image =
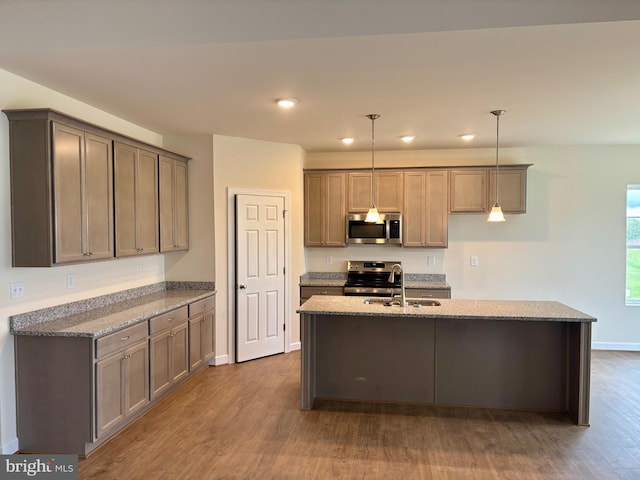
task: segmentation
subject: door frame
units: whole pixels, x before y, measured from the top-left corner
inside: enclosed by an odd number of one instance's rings
[[[235,346],[236,328],[236,306],[235,237],[235,195],[249,195],[279,197],[283,198],[284,202],[284,265],[285,269],[284,294],[284,321],[285,327],[284,344],[284,354],[291,351],[291,331],[290,320],[291,316],[290,293],[291,258],[290,251],[291,232],[289,219],[290,205],[290,193],[286,191],[274,190],[252,189],[232,187],[227,187],[227,307],[228,333],[228,363],[236,363],[236,350]]]

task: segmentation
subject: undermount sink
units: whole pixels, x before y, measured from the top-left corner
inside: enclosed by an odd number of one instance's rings
[[[392,306],[400,306],[400,299],[396,298],[384,297],[374,297],[372,298],[367,298],[363,300],[363,304],[378,304],[391,307]],[[442,304],[436,300],[428,299],[406,298],[407,307],[414,307],[418,308],[424,306],[439,306]]]

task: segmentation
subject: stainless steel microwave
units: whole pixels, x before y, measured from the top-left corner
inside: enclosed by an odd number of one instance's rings
[[[400,213],[381,213],[379,222],[375,223],[365,222],[366,214],[347,214],[346,227],[347,243],[356,244],[402,244],[402,217]]]

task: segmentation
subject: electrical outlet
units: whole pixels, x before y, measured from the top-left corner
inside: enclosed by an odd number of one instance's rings
[[[326,256],[326,264],[332,264],[333,262],[333,257],[331,256]]]
[[[66,286],[67,290],[70,290],[74,288],[75,284],[75,276],[72,274],[68,274],[67,277],[67,284]]]
[[[478,256],[471,256],[470,259],[470,265],[473,267],[477,267],[479,264]]]
[[[140,276],[143,276],[144,274],[144,264],[140,264],[138,267],[138,272]]]
[[[10,284],[10,297],[12,300],[24,297],[24,283],[22,282],[15,282]]]
[[[436,262],[436,260],[435,256],[428,256],[428,266],[435,266]]]

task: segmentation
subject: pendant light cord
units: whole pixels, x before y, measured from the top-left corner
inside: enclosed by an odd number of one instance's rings
[[[378,114],[369,114],[365,116],[371,120],[371,151],[372,177],[371,200],[371,206],[375,207],[374,195],[375,189],[375,159],[374,155],[375,149],[375,135],[374,124],[376,119],[381,116]]]
[[[501,114],[497,114],[496,135],[496,204],[499,204],[499,130],[500,118]]]
[[[507,110],[495,110],[490,112],[495,115],[497,120],[496,127],[496,200],[495,204],[499,206],[499,130],[500,118]]]

